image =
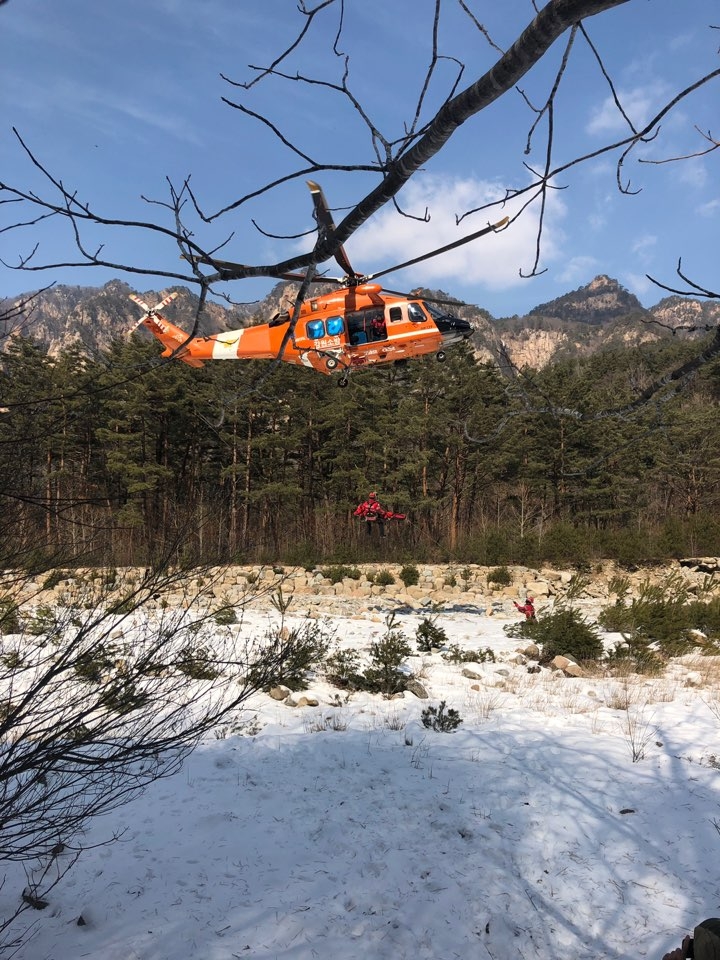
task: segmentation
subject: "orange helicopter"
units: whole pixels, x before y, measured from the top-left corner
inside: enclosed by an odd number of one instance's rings
[[[349,374],[356,369],[407,360],[434,353],[440,362],[446,359],[445,348],[469,338],[474,329],[468,321],[443,311],[440,306],[449,304],[462,305],[459,301],[436,300],[387,290],[370,280],[437,255],[507,226],[506,218],[432,252],[372,275],[363,276],[355,273],[341,245],[334,256],[346,275],[342,279],[318,277],[317,282],[338,284],[338,290],[315,297],[309,296],[291,311],[279,314],[269,322],[204,336],[192,336],[165,319],[160,311],[178,295],[173,292],[152,308],[134,293],[129,297],[146,312],[134,327],[144,326],[165,346],[162,357],[174,357],[194,367],[202,367],[207,360],[276,359],[313,369],[322,374],[340,373],[338,386],[347,386]],[[335,226],[322,190],[314,181],[309,181],[318,229],[324,237],[331,236]],[[239,266],[230,262],[210,258],[199,260],[220,270]],[[305,280],[303,275],[283,274],[282,279]]]

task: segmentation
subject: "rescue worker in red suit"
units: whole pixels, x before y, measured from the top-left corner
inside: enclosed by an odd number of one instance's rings
[[[535,620],[536,618],[534,604],[534,597],[527,597],[525,604],[521,605],[514,601],[513,602],[517,610],[525,615],[526,620]]]
[[[368,535],[372,535],[373,525],[377,525],[380,537],[385,537],[385,519],[389,516],[390,512],[385,510],[378,502],[376,494],[373,492],[369,494],[368,499],[359,505],[354,512],[354,516],[364,518],[367,524],[367,531]]]
[[[385,537],[385,522],[392,520],[396,520],[401,521],[406,519],[406,515],[385,509],[379,503],[374,492],[369,495],[368,499],[359,505],[354,512],[354,516],[366,520],[368,535],[372,535],[372,529],[373,525],[377,526],[381,537]]]

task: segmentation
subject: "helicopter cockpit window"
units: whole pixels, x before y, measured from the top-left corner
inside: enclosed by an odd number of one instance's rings
[[[408,316],[411,322],[418,323],[426,322],[427,318],[419,304],[410,302],[412,303],[408,303]]]
[[[343,318],[339,316],[328,317],[326,321],[327,335],[330,336],[337,336],[343,333]]]
[[[325,334],[325,326],[323,320],[317,320],[313,321],[309,321],[306,326],[306,334],[309,339],[314,340],[321,339]]]
[[[442,319],[448,315],[431,304],[423,301],[423,305],[430,315],[434,320]]]

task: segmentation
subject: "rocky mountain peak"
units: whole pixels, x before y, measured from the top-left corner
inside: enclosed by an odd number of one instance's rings
[[[530,316],[540,316],[552,318],[569,319],[590,324],[602,324],[632,313],[645,314],[646,312],[638,299],[615,280],[605,275],[598,275],[589,283],[573,291],[547,303],[541,304],[530,311]]]

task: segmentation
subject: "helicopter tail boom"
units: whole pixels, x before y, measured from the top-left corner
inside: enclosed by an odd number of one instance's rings
[[[194,367],[201,367],[205,364],[201,360],[192,356],[187,348],[191,338],[185,331],[170,323],[158,312],[178,296],[177,292],[173,292],[153,307],[151,307],[137,295],[131,293],[129,297],[145,311],[144,315],[133,327],[131,332],[143,325],[156,337],[165,348],[161,356],[165,358],[173,356]]]

